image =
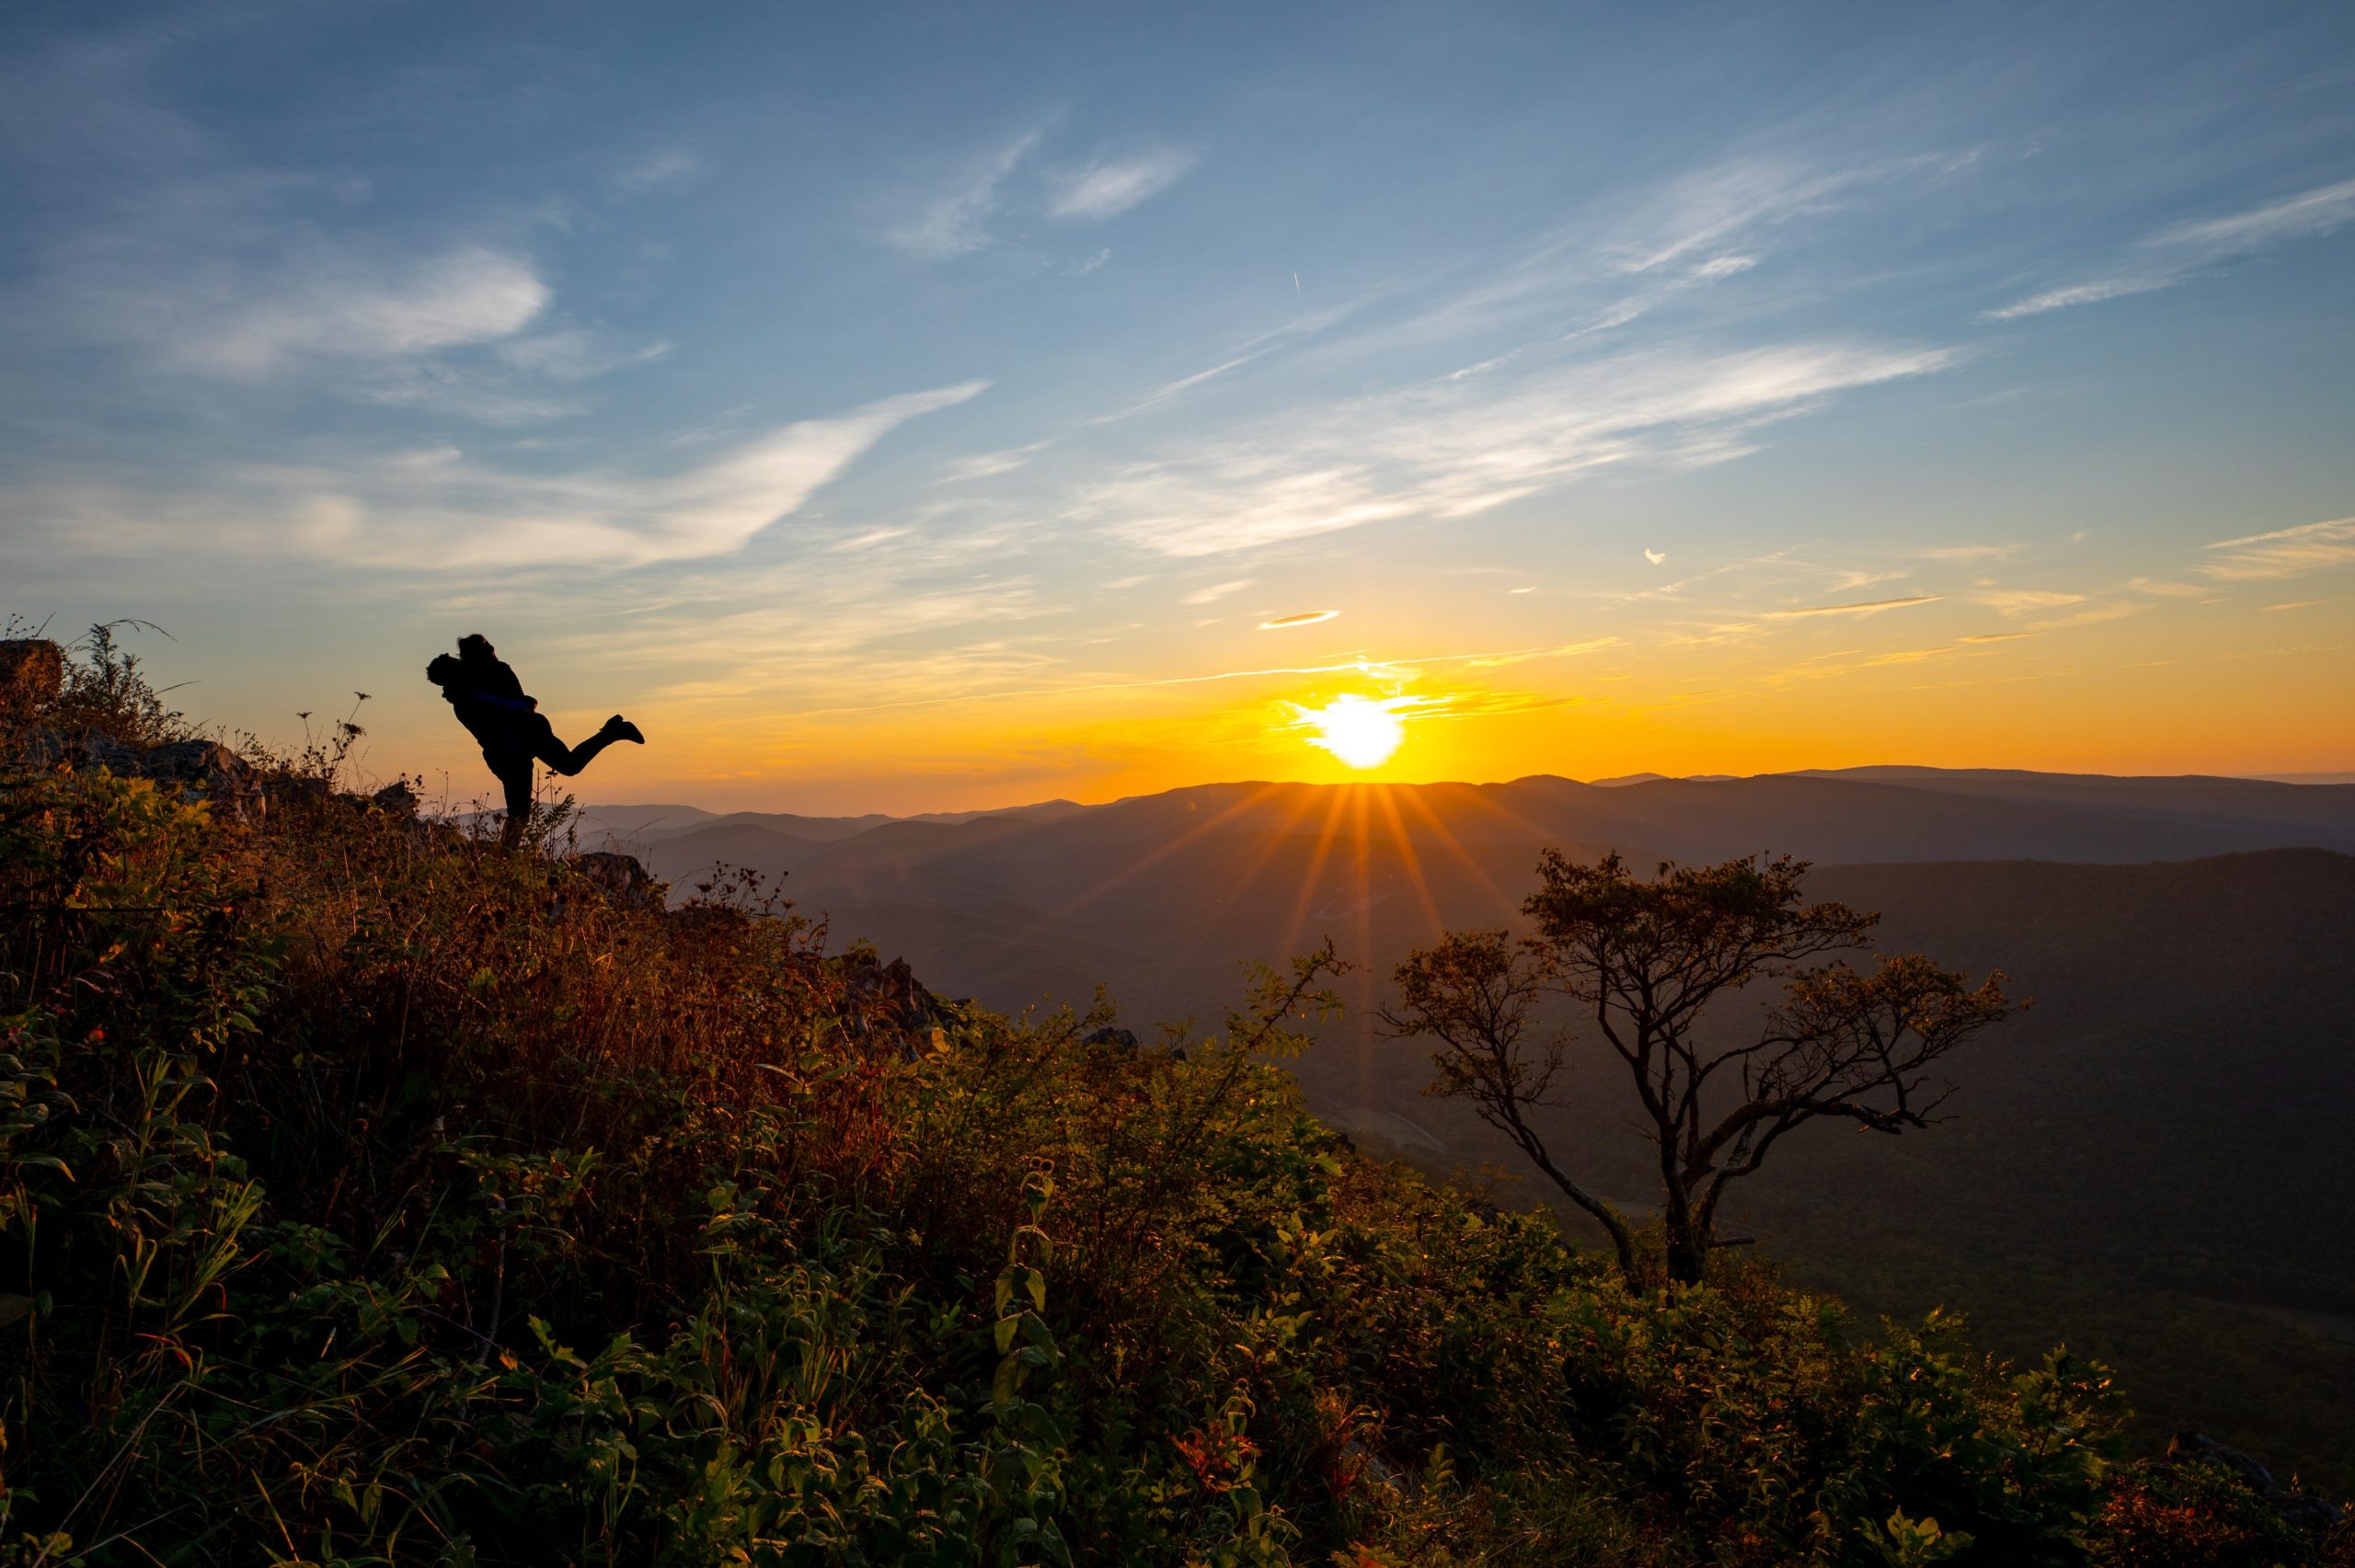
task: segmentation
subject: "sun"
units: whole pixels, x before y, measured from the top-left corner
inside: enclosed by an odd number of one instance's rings
[[[1405,733],[1403,722],[1396,710],[1407,701],[1400,698],[1374,699],[1353,693],[1340,695],[1321,708],[1298,707],[1297,727],[1310,731],[1308,743],[1324,749],[1349,766],[1360,770],[1376,768],[1390,759],[1402,744]]]

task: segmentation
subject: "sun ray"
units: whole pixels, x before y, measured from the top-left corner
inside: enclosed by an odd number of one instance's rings
[[[1492,900],[1500,905],[1510,905],[1511,901],[1426,800],[1419,790],[1410,790],[1405,793],[1406,803],[1429,824],[1442,843],[1476,881]]]
[[[1067,918],[1091,903],[1105,897],[1133,877],[1223,827],[1290,786],[1281,783],[1269,783],[1213,816],[1208,818],[1076,896],[1051,916],[1054,919]]]
[[[1361,1021],[1369,1017],[1376,1004],[1373,932],[1374,899],[1371,846],[1368,827],[1368,795],[1380,785],[1367,784],[1352,788],[1358,858],[1358,893],[1354,952],[1345,955],[1357,965],[1350,977],[1352,998],[1351,1018]],[[1361,1092],[1365,1090],[1368,1066],[1364,1051],[1355,1053]]]
[[[1239,893],[1248,888],[1266,866],[1281,853],[1302,820],[1315,809],[1319,796],[1315,791],[1304,790],[1283,823],[1266,836],[1266,841],[1230,884],[1233,890]]]
[[[1545,842],[1553,842],[1559,837],[1555,832],[1534,822],[1493,798],[1491,791],[1503,786],[1496,785],[1472,786],[1470,793],[1478,807],[1493,818],[1500,819],[1526,832],[1534,840]]]
[[[1297,896],[1287,930],[1284,949],[1287,954],[1297,951],[1303,930],[1311,911],[1322,869],[1335,841],[1335,830],[1345,804],[1342,795],[1337,789],[1332,796],[1326,818],[1316,836],[1315,853]]]
[[[1443,933],[1445,928],[1419,862],[1419,857],[1410,838],[1396,803],[1397,789],[1388,785],[1377,785],[1376,799],[1390,822],[1397,844],[1401,865],[1428,921],[1430,937],[1434,940]]]
[[[1368,799],[1373,785],[1352,786],[1353,822],[1357,864],[1357,899],[1354,911],[1357,926],[1355,951],[1350,956],[1360,963],[1361,987],[1366,973],[1364,967],[1372,956],[1372,907],[1374,900]]]

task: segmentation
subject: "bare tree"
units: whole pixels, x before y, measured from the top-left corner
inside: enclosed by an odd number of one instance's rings
[[[1381,1015],[1393,1033],[1437,1040],[1430,1094],[1465,1098],[1573,1202],[1604,1227],[1631,1285],[1637,1271],[1632,1229],[1625,1214],[1572,1176],[1531,1124],[1537,1108],[1558,1104],[1566,1039],[1558,1030],[1533,1043],[1533,1013],[1549,994],[1569,999],[1625,1065],[1658,1156],[1668,1276],[1684,1284],[1701,1280],[1728,1185],[1758,1171],[1775,1144],[1797,1126],[1827,1116],[1890,1135],[1927,1126],[1952,1088],[1934,1071],[1944,1057],[2014,1010],[1996,973],[1977,988],[1917,954],[1885,959],[1867,974],[1830,955],[1865,948],[1877,916],[1801,898],[1806,863],[1786,857],[1691,868],[1664,864],[1650,881],[1632,876],[1615,853],[1590,866],[1548,849],[1539,862],[1540,887],[1522,905],[1534,933],[1518,941],[1503,931],[1451,933],[1397,967],[1398,1001]],[[1784,995],[1752,1031],[1702,1030],[1710,1004],[1762,980],[1781,980]]]

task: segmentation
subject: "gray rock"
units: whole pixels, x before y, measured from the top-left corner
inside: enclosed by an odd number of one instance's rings
[[[251,768],[229,748],[213,740],[191,739],[140,748],[95,733],[82,740],[82,757],[88,765],[104,767],[119,776],[148,779],[186,803],[206,802],[213,807],[217,817],[238,821],[258,820],[266,807],[263,785]]]
[[[667,902],[668,884],[653,878],[634,856],[612,852],[587,852],[570,857],[567,863],[575,873],[599,888],[608,901],[618,908],[661,911]]]

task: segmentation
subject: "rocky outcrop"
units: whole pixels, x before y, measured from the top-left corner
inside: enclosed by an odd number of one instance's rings
[[[416,819],[421,801],[408,779],[400,779],[375,792],[370,799],[375,807],[392,816],[408,819]]]
[[[569,857],[566,863],[573,872],[599,889],[608,902],[618,908],[661,912],[667,903],[668,884],[651,876],[635,856],[611,852],[585,852]]]
[[[267,792],[256,771],[228,747],[207,739],[190,739],[146,747],[135,746],[95,733],[79,743],[82,763],[105,768],[120,776],[148,779],[186,803],[209,802],[218,818],[240,821],[258,820],[266,808]]]
[[[2322,1498],[2292,1490],[2278,1481],[2267,1467],[2246,1453],[2221,1444],[2198,1431],[2182,1431],[2171,1438],[2166,1454],[2167,1463],[2211,1463],[2234,1472],[2283,1520],[2293,1527],[2319,1537],[2341,1523],[2342,1509]]]
[[[896,957],[888,965],[881,964],[871,952],[846,955],[836,960],[843,979],[850,1014],[864,1026],[883,1026],[909,1030],[937,1025],[954,1016],[951,1009],[925,987],[914,976],[904,957]]]

